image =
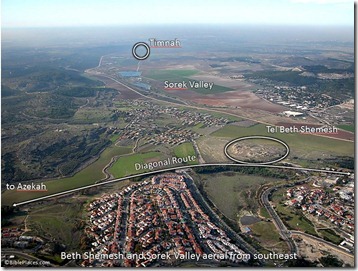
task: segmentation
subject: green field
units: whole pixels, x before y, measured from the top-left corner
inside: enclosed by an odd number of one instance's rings
[[[202,111],[209,114],[215,117],[228,119],[228,120],[236,122],[243,120],[242,118],[235,116],[230,115],[223,113],[214,112],[210,111]]]
[[[234,90],[232,88],[224,87],[225,86],[215,85],[215,83],[210,91],[210,89],[200,88],[196,89],[192,88],[191,90],[192,90],[198,93],[203,94],[213,94],[225,92]],[[190,89],[189,85],[188,86]]]
[[[331,152],[332,154],[339,155],[354,156],[354,143],[345,141],[332,139],[319,136],[309,135],[304,135],[297,133],[287,134],[283,134],[279,133],[271,134],[267,132],[267,128],[262,124],[258,124],[253,126],[245,128],[232,125],[228,125],[213,133],[211,135],[216,137],[237,138],[245,136],[256,135],[261,135],[274,137],[282,140],[289,145],[291,152],[298,154],[303,155],[307,158],[311,152],[317,154],[324,152]]]
[[[209,114],[214,117],[220,118],[224,118],[234,122],[243,120],[243,119],[237,116],[229,115],[225,113],[223,113],[205,110],[206,109],[194,109],[192,108],[190,109],[184,106],[178,106],[177,108],[181,110],[189,110],[193,112],[196,112],[205,114]]]
[[[172,151],[162,147],[156,147],[154,152],[152,147],[150,147],[148,152],[129,155],[118,159],[112,166],[110,169],[111,174],[112,174],[117,178],[128,176],[141,173],[148,172],[155,170],[162,169],[163,167],[154,168],[150,170],[151,169],[142,169],[136,170],[135,165],[137,163],[141,164],[163,160],[171,156]],[[194,156],[195,152],[193,147],[191,143],[187,142],[174,147],[173,152],[176,157],[181,157]],[[197,164],[197,161],[192,161],[187,164]],[[174,165],[169,165],[170,168]],[[144,148],[140,151],[143,152]]]
[[[142,164],[165,159],[160,152],[149,152],[147,153],[141,153],[129,155],[125,157],[119,158],[113,165],[110,169],[111,174],[112,174],[117,178],[141,173],[151,171],[148,169],[144,169],[136,170],[135,167],[135,163],[137,163]]]
[[[198,132],[202,130],[203,127],[204,129],[204,124],[202,123],[200,123],[194,126],[190,127],[190,129],[196,132]]]
[[[200,174],[205,192],[209,198],[224,215],[233,220],[237,220],[237,216],[241,210],[250,210],[255,212],[258,208],[258,202],[255,197],[256,193],[262,183],[269,183],[277,181],[278,179],[254,175],[248,175],[231,172],[226,173],[212,174]]]
[[[273,201],[276,207],[276,211],[284,223],[291,229],[302,231],[313,235],[317,236],[317,233],[311,221],[310,221],[303,215],[302,211],[284,205],[283,202],[284,199],[283,194],[286,190],[282,188],[275,191],[272,195],[272,203]]]
[[[271,218],[271,217],[265,207],[261,207],[259,211],[260,211],[260,215],[266,218]]]
[[[195,156],[195,151],[193,147],[192,143],[187,142],[179,145],[174,148],[174,153],[176,157],[180,157]],[[197,164],[197,161],[192,161],[187,164]]]
[[[307,233],[313,235],[317,236],[317,234],[312,223],[308,220],[306,219],[302,213],[298,213],[296,214],[294,210],[289,209],[289,207],[287,207],[281,204],[277,204],[276,206],[276,210],[279,215],[281,218],[289,227],[291,229],[302,231]]]
[[[94,122],[106,122],[111,120],[111,116],[114,115],[112,111],[105,108],[98,108],[100,109],[94,108],[84,108],[77,110],[73,117],[73,121],[76,122],[76,121],[87,122],[91,123]]]
[[[265,248],[270,250],[273,249],[276,251],[279,249],[281,251],[285,251],[287,250],[287,246],[285,242],[280,239],[280,236],[276,228],[272,222],[268,222],[262,221],[251,225],[249,227],[252,231],[256,238],[260,240],[260,244]]]
[[[119,134],[115,134],[111,136],[110,139],[112,143],[116,142],[120,136]]]
[[[167,80],[171,82],[179,82],[186,81],[184,82],[192,81],[196,81],[198,80],[190,79],[189,77],[199,73],[199,71],[195,70],[150,70],[145,73],[145,77],[147,77],[158,81],[162,81],[163,82]],[[187,83],[189,89],[190,89],[198,93],[205,94],[212,94],[225,92],[233,90],[233,89],[226,87],[214,84],[214,85],[211,90],[203,88],[193,89],[190,88],[189,83]]]
[[[323,230],[318,230],[318,233],[325,239],[335,244],[339,245],[344,239],[338,236],[333,230],[329,229],[325,230],[326,229],[321,229]]]
[[[78,172],[73,177],[44,181],[47,187],[48,192],[27,192],[5,191],[2,195],[2,204],[7,205],[11,205],[15,202],[19,202],[52,194],[88,185],[92,184],[106,176],[102,172],[102,170],[110,161],[113,156],[126,154],[131,152],[132,148],[130,147],[115,147],[114,144],[109,147],[103,151],[98,160],[97,160],[89,166]]]
[[[47,205],[35,210],[31,211],[29,215],[27,220],[28,226],[31,230],[27,235],[43,236],[49,239],[53,239],[61,243],[66,244],[69,248],[78,249],[78,245],[80,236],[82,232],[75,230],[79,221],[81,218],[82,206],[82,204],[64,203],[56,203],[58,204]]]
[[[355,128],[354,124],[350,125],[338,125],[337,127],[344,130],[354,133],[355,132]]]

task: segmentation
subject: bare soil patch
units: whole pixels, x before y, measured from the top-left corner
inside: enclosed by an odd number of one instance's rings
[[[202,94],[189,90],[183,91],[171,91],[172,94],[186,100],[199,104],[220,107],[234,107],[252,109],[257,109],[274,113],[278,113],[286,110],[286,108],[282,106],[271,103],[265,100],[258,97],[253,93],[248,91],[243,91],[239,90],[233,91],[228,91],[223,93],[211,94]]]

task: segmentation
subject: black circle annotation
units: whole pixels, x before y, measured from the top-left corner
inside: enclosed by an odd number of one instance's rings
[[[230,141],[225,145],[224,149],[224,153],[226,157],[233,161],[241,164],[254,165],[267,165],[279,162],[284,159],[289,155],[290,151],[290,149],[288,145],[283,141],[279,139],[273,137],[265,136],[247,136],[238,138],[235,139]],[[286,150],[284,155],[277,159],[271,161],[265,162],[249,162],[240,160],[234,157],[228,153],[228,148],[233,144],[240,141],[247,140],[249,139],[262,139],[274,141],[279,143],[284,146]]]
[[[150,47],[147,43],[143,42],[138,42],[134,44],[132,48],[132,53],[133,57],[137,59],[138,60],[144,60],[148,58],[150,54]],[[136,51],[138,48],[139,47],[144,47],[146,51],[144,55],[138,55]]]

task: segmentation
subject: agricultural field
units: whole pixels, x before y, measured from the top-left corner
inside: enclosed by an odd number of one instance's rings
[[[353,157],[354,143],[317,136],[311,135],[304,135],[296,133],[288,134],[282,134],[278,133],[272,134],[268,133],[265,125],[257,124],[250,127],[240,127],[232,125],[227,125],[219,130],[211,134],[212,137],[223,138],[232,138],[230,139],[253,135],[261,135],[275,137],[285,142],[290,147],[290,153],[288,157],[291,161],[298,158],[299,161],[306,160],[332,158],[330,157],[343,156]]]
[[[152,162],[166,159],[168,157],[164,157],[160,152],[155,152],[151,151],[153,152],[143,153],[139,153],[126,156],[118,159],[113,165],[110,169],[111,174],[117,178],[123,177],[150,171],[149,169],[144,169],[136,170],[135,167],[135,163],[139,163],[140,164]]]
[[[200,71],[194,70],[148,70],[150,71],[146,71],[144,75],[149,78],[160,81],[164,81],[166,80],[171,81],[184,80],[193,75],[197,74]]]
[[[197,143],[202,156],[206,163],[213,163],[228,162],[232,161],[226,157],[224,153],[224,149],[225,145],[229,142],[229,138],[220,138],[209,136],[205,136],[207,137],[202,137],[197,140]]]
[[[192,143],[188,142],[184,143],[183,143],[175,147],[174,148],[174,152],[175,156],[180,157],[194,156],[195,155],[195,151],[193,147]],[[195,164],[198,162],[194,161],[192,161],[188,163],[191,164]]]
[[[186,81],[184,82],[193,81],[198,81],[196,80],[188,78],[199,73],[199,71],[195,70],[150,70],[145,72],[144,76],[155,80],[163,82],[167,80],[171,82],[179,82]],[[189,83],[188,85],[188,89],[189,89],[196,92],[196,93],[205,94],[212,94],[225,92],[230,91],[234,90],[232,88],[226,87],[214,84],[213,88],[211,90],[203,88],[193,89],[190,88]]]
[[[140,153],[133,154],[124,156],[120,158],[114,163],[110,169],[111,174],[117,178],[123,177],[150,171],[149,169],[143,169],[135,170],[135,164],[137,163],[141,164],[153,162],[166,159],[173,156],[180,157],[194,156],[195,152],[193,147],[191,143],[188,142],[180,144],[172,149],[164,145],[155,146],[147,145],[143,148],[139,146]],[[197,161],[191,161],[187,164],[197,164]],[[159,167],[151,170],[161,169]],[[178,164],[174,166],[180,166]],[[168,166],[172,167],[173,165]]]
[[[355,131],[355,125],[353,124],[351,125],[338,125],[337,127],[344,130],[354,133]]]
[[[82,108],[78,110],[77,110],[72,119],[76,122],[80,121],[82,122],[95,123],[99,122],[100,123],[104,122],[108,122],[112,120],[111,118],[113,115],[113,111],[107,108]]]

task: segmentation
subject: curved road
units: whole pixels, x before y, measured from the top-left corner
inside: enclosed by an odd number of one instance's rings
[[[186,176],[186,180],[188,180],[187,184],[193,194],[193,196],[198,202],[205,211],[205,213],[209,215],[213,221],[213,222],[218,224],[223,229],[226,231],[229,237],[236,241],[237,245],[241,248],[246,252],[251,254],[252,255],[259,254],[259,252],[253,247],[249,244],[237,233],[229,226],[218,216],[216,212],[214,212],[202,195],[195,184],[194,181],[187,171],[184,170],[180,172]],[[261,260],[260,263],[262,264],[265,262]]]
[[[181,104],[176,103],[159,99],[149,96],[145,95],[129,86],[118,80],[110,76],[103,74],[94,74],[88,73],[94,76],[105,77],[134,92],[142,97],[156,101],[176,106],[181,106],[185,107],[199,110],[203,110],[211,112],[225,114],[244,119],[263,124],[273,126],[274,124],[254,119],[237,114],[225,111],[219,110],[203,107],[191,105]]]
[[[180,104],[168,101],[158,99],[153,97],[147,96],[136,90],[112,77],[102,73],[91,73],[91,71],[97,68],[101,68],[102,61],[105,56],[101,56],[99,63],[97,67],[85,70],[85,71],[93,76],[100,76],[108,78],[134,92],[139,95],[148,99],[149,99],[169,104],[177,106],[179,105],[182,106],[189,108],[201,110],[229,115],[252,121],[263,124],[273,126],[275,126],[275,124],[270,123],[254,119],[237,114],[221,110],[211,109],[212,108],[203,107],[192,105],[184,104]],[[349,140],[341,138],[336,138],[324,135],[318,134],[312,134],[312,135],[324,137],[343,141],[352,142],[354,141],[350,140]]]
[[[279,188],[275,186],[267,189],[262,193],[260,198],[263,205],[266,209],[272,218],[274,223],[274,224],[278,230],[281,237],[285,240],[289,247],[290,251],[292,254],[294,253],[298,254],[298,251],[297,246],[291,236],[290,232],[284,224],[274,209],[271,205],[269,201],[269,196],[273,191],[274,189]]]
[[[283,186],[275,186],[267,189],[262,193],[260,199],[263,205],[269,213],[273,220],[273,221],[281,236],[287,243],[291,251],[291,253],[295,253],[299,254],[297,246],[295,242],[292,238],[292,235],[302,235],[306,237],[310,238],[329,246],[333,249],[350,257],[354,257],[354,255],[350,253],[336,245],[323,239],[309,234],[304,232],[293,230],[288,230],[272,206],[269,201],[269,196],[274,190]],[[304,181],[308,181],[308,178],[303,180]]]

